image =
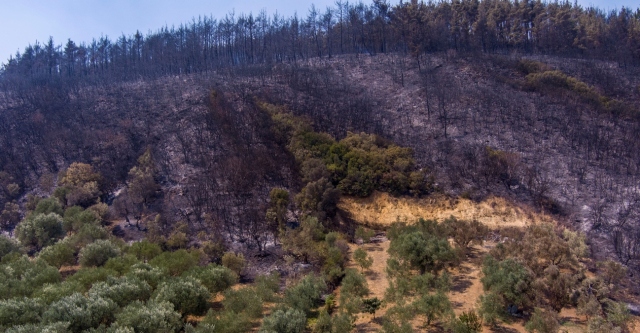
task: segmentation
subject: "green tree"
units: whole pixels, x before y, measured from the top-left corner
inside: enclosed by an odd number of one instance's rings
[[[287,190],[278,188],[273,188],[270,193],[269,197],[270,197],[269,205],[266,212],[266,218],[269,230],[273,233],[274,239],[277,239],[278,234],[284,233],[287,221],[286,218],[287,211],[290,200],[289,192]]]
[[[354,251],[353,257],[356,262],[359,266],[360,266],[363,273],[365,269],[369,269],[373,263],[373,259],[370,255],[369,257],[367,253],[363,248],[359,248]]]
[[[262,316],[262,307],[263,303],[257,292],[254,288],[241,288],[243,289],[235,290],[229,289],[224,294],[224,299],[222,303],[226,311],[231,311],[235,313],[244,313],[251,318],[258,318]]]
[[[17,255],[8,262],[3,262],[0,266],[0,299],[8,299],[16,297],[30,297],[36,289],[48,283],[57,283],[61,281],[61,276],[58,270],[54,267],[47,265],[43,260],[32,260],[25,255],[21,256]]]
[[[560,326],[558,320],[557,314],[552,311],[548,311],[540,308],[536,308],[530,320],[526,323],[525,327],[527,332],[546,333],[557,333]]]
[[[412,308],[416,314],[424,316],[426,326],[430,326],[436,319],[445,319],[451,317],[453,314],[453,309],[449,300],[445,294],[441,292],[436,292],[438,293],[424,294],[419,296],[419,298],[412,303]]]
[[[54,244],[46,247],[39,252],[38,257],[46,262],[50,265],[60,268],[64,265],[74,265],[76,260],[75,255],[75,251],[73,247],[63,240],[62,240]]]
[[[285,294],[284,303],[291,308],[299,310],[306,314],[310,313],[312,308],[314,308],[318,303],[322,294],[326,291],[326,284],[321,278],[311,275],[305,277],[295,285],[285,290]]]
[[[294,308],[290,308],[286,310],[277,310],[263,320],[263,324],[260,330],[260,333],[302,333],[306,326],[306,317],[303,311]]]
[[[94,204],[102,193],[100,189],[102,180],[102,176],[96,172],[90,164],[75,162],[70,165],[68,169],[63,172],[59,176],[60,180],[59,185],[67,189],[64,198],[68,206],[78,205],[84,207],[88,207]]]
[[[154,258],[162,253],[162,250],[159,245],[150,242],[146,240],[141,240],[143,241],[136,242],[130,245],[125,251],[136,256],[140,260],[146,262]]]
[[[89,297],[110,299],[116,303],[119,307],[123,307],[135,301],[146,301],[151,297],[152,289],[150,285],[146,282],[133,277],[109,277],[106,281],[95,283],[88,292]]]
[[[191,253],[183,249],[173,252],[164,252],[148,262],[151,266],[155,266],[167,271],[168,274],[172,276],[178,276],[196,266],[199,260],[197,253]]]
[[[238,282],[238,275],[230,269],[226,267],[211,264],[205,267],[197,266],[184,273],[183,276],[189,276],[198,280],[213,294],[224,291]]]
[[[373,319],[375,319],[375,314],[382,304],[382,301],[376,297],[373,298],[363,299],[363,312],[369,313],[369,314],[373,315]]]
[[[14,239],[10,238],[3,234],[0,234],[0,260],[5,256],[11,253],[21,253],[22,250],[20,246]]]
[[[206,287],[197,280],[190,277],[176,278],[160,283],[155,293],[154,298],[155,302],[170,302],[175,306],[175,310],[179,312],[184,316],[191,314],[196,315],[201,315],[205,313],[207,309],[210,294]]]
[[[232,271],[239,276],[241,275],[244,270],[246,266],[246,261],[243,254],[241,253],[236,254],[232,252],[228,252],[223,255],[222,260],[222,266],[226,267]]]
[[[63,228],[61,216],[55,213],[51,213],[47,214],[39,214],[26,218],[19,223],[15,231],[17,237],[23,245],[34,246],[39,249],[53,244],[60,238],[64,237],[65,233]]]
[[[42,318],[44,323],[68,322],[70,331],[79,332],[90,328],[94,328],[103,323],[107,323],[113,320],[114,315],[117,309],[117,304],[109,299],[94,297],[85,297],[79,293],[75,293],[51,304],[51,306],[43,313]]]
[[[6,328],[17,325],[22,325],[32,323],[39,323],[41,320],[41,316],[47,306],[39,299],[33,299],[24,297],[26,298],[16,298],[0,301],[0,328]]]
[[[79,262],[82,266],[87,267],[103,266],[110,258],[116,257],[120,255],[120,249],[114,244],[108,240],[98,240],[93,243],[89,244],[80,251],[79,256]]]
[[[482,331],[482,322],[481,317],[477,315],[475,311],[472,310],[463,312],[459,317],[452,321],[451,326],[451,331],[454,333],[476,333]]]
[[[182,327],[182,322],[180,314],[174,311],[174,305],[168,302],[157,302],[151,301],[145,304],[139,301],[135,301],[126,307],[115,316],[116,320],[113,327],[128,327],[133,329],[137,333],[157,333],[155,332],[175,333],[179,332]]]

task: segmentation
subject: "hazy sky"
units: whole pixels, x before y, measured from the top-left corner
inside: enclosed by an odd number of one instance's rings
[[[154,31],[165,25],[178,25],[200,15],[219,18],[234,10],[238,13],[257,13],[264,8],[270,15],[276,12],[289,16],[295,12],[305,17],[312,2],[322,11],[335,0],[247,0],[243,1],[227,0],[112,0],[0,0],[0,63],[4,62],[18,50],[23,51],[25,46],[36,41],[43,43],[52,35],[56,44],[63,44],[70,38],[77,43],[90,41],[103,35],[109,36],[112,40],[124,34],[128,36],[139,30],[146,35],[149,30]],[[608,10],[618,8],[622,6],[638,8],[638,0],[577,0],[582,6],[594,5]],[[391,0],[392,4],[399,0]]]

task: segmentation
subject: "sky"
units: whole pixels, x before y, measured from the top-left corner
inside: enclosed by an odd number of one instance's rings
[[[276,12],[289,17],[295,13],[305,17],[312,2],[320,11],[333,4],[336,0],[246,0],[242,1],[230,0],[225,1],[217,0],[0,0],[0,63],[4,63],[12,55],[37,41],[44,43],[52,36],[56,45],[64,44],[69,38],[78,44],[82,42],[88,42],[103,35],[115,39],[123,34],[130,36],[138,30],[145,35],[150,31],[155,31],[164,26],[177,26],[199,16],[210,16],[220,18],[233,11],[238,14],[251,12],[256,14],[265,9],[269,16]],[[595,6],[608,10],[624,7],[638,8],[638,0],[577,0],[583,6]],[[398,0],[391,0],[394,5]]]

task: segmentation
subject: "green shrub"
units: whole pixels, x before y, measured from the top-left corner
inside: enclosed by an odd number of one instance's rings
[[[134,329],[135,333],[178,332],[182,327],[182,321],[179,313],[175,312],[172,304],[168,302],[149,302],[145,304],[141,302],[136,301],[126,307],[116,315],[116,320],[113,327],[128,327]]]
[[[205,267],[195,267],[183,274],[183,276],[189,276],[198,280],[213,294],[224,291],[236,283],[237,283],[238,277],[235,272],[226,267],[225,267],[212,264]]]
[[[33,293],[33,297],[40,298],[45,304],[50,304],[63,298],[71,295],[75,293],[83,293],[86,289],[80,282],[67,280],[61,283],[51,283],[41,286],[38,290]]]
[[[33,213],[34,215],[41,214],[46,215],[52,213],[62,216],[63,214],[63,210],[61,205],[58,199],[52,197],[39,200]]]
[[[152,289],[150,285],[144,281],[131,277],[122,277],[118,278],[110,277],[106,281],[95,283],[90,289],[88,294],[90,297],[107,298],[113,300],[119,307],[123,307],[135,301],[145,301],[151,297]]]
[[[57,213],[49,213],[47,214],[33,214],[19,223],[15,230],[16,235],[22,244],[30,246],[34,246],[39,249],[46,246],[54,244],[60,238],[64,237],[65,233],[62,224],[62,218]]]
[[[199,255],[193,252],[191,253],[183,249],[173,252],[164,252],[150,261],[149,264],[158,267],[167,271],[169,275],[178,276],[189,270],[197,265],[199,260]]]
[[[116,257],[120,255],[120,251],[118,247],[109,240],[98,240],[93,243],[89,244],[80,251],[79,256],[79,263],[84,267],[92,267],[101,266],[105,264],[110,258]]]
[[[264,319],[263,324],[260,330],[260,333],[302,333],[306,326],[306,317],[303,311],[297,309],[291,308],[285,311],[281,310],[277,310],[269,316]]]
[[[179,312],[183,315],[193,314],[198,315],[204,314],[207,309],[210,294],[206,287],[197,280],[190,277],[176,278],[161,283],[155,293],[154,300],[157,302],[170,302],[175,306],[175,310]]]
[[[49,246],[48,246],[41,250],[37,257],[48,263],[49,265],[60,268],[64,265],[74,265],[76,260],[75,257],[75,250],[64,239],[54,244]]]
[[[222,265],[228,268],[234,272],[239,276],[241,275],[246,266],[246,261],[242,253],[236,254],[232,252],[227,252],[223,255],[222,259]]]
[[[148,264],[139,263],[132,266],[126,276],[134,277],[144,281],[150,285],[154,290],[161,282],[167,278],[166,272],[161,269],[152,266]]]
[[[205,318],[200,322],[195,331],[197,333],[208,333],[212,332],[219,333],[242,333],[249,332],[252,326],[252,322],[248,315],[244,313],[237,313],[225,310],[217,314],[210,310]]]
[[[280,289],[280,276],[278,272],[275,271],[268,275],[261,275],[255,278],[255,287],[257,292],[262,300],[266,302],[271,302],[276,300],[276,294]]]
[[[138,259],[132,255],[128,254],[121,256],[115,257],[108,259],[104,266],[105,268],[113,270],[117,272],[121,275],[127,274],[133,266],[139,263]]]
[[[13,261],[0,265],[0,299],[8,299],[18,297],[31,296],[32,293],[41,286],[48,283],[56,283],[61,281],[61,276],[56,268],[48,265],[43,260],[31,260],[25,255],[13,259]]]
[[[78,252],[89,244],[94,242],[98,240],[104,240],[109,238],[109,234],[107,230],[102,227],[98,225],[90,224],[85,224],[74,234],[70,237],[69,242]]]
[[[112,320],[117,309],[116,303],[111,300],[93,296],[85,297],[79,293],[75,293],[51,304],[51,305],[44,313],[42,317],[44,323],[68,322],[70,331],[77,332],[97,326],[102,323],[106,323]]]
[[[6,328],[11,326],[28,324],[31,323],[37,323],[41,321],[41,316],[45,308],[45,304],[38,299],[22,298],[15,298],[13,299],[0,301],[0,330],[2,327]]]
[[[262,301],[254,288],[241,288],[243,289],[235,290],[229,289],[224,294],[224,299],[222,303],[226,311],[231,311],[235,313],[245,313],[251,318],[259,318],[262,314]]]
[[[69,323],[63,322],[56,322],[58,323],[46,324],[32,324],[20,325],[9,328],[5,333],[31,333],[35,332],[46,333],[69,333]]]
[[[158,244],[152,243],[146,240],[142,240],[142,241],[131,244],[127,249],[126,247],[126,252],[135,256],[140,260],[146,262],[154,258],[162,253],[162,250]]]
[[[65,230],[70,231],[76,231],[80,230],[83,226],[88,224],[95,225],[100,225],[100,219],[95,212],[88,210],[83,209],[82,207],[77,206],[73,206],[66,209],[63,217]]]
[[[84,291],[88,290],[94,283],[98,282],[105,281],[111,276],[117,276],[117,272],[103,267],[84,267],[79,270],[74,274],[67,278],[66,282],[76,282],[80,284],[84,289]]]
[[[308,275],[295,285],[287,289],[285,293],[284,303],[290,307],[301,311],[304,313],[309,314],[313,308],[317,305],[322,295],[326,290],[326,285],[322,279],[312,275]]]
[[[10,253],[22,253],[22,249],[20,245],[13,239],[8,237],[3,234],[0,234],[0,260]]]

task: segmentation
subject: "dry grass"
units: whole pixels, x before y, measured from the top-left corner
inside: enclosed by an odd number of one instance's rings
[[[427,219],[445,219],[452,215],[462,219],[477,220],[494,229],[511,226],[516,227],[522,227],[533,223],[546,222],[554,222],[550,216],[538,214],[527,208],[519,206],[503,198],[492,197],[480,202],[476,202],[461,198],[453,199],[443,196],[431,196],[423,198],[402,197],[398,198],[393,197],[386,193],[376,192],[367,198],[361,198],[345,197],[340,200],[339,207],[351,213],[353,218],[359,223],[376,228],[384,228],[399,220],[411,222],[421,217]]]

